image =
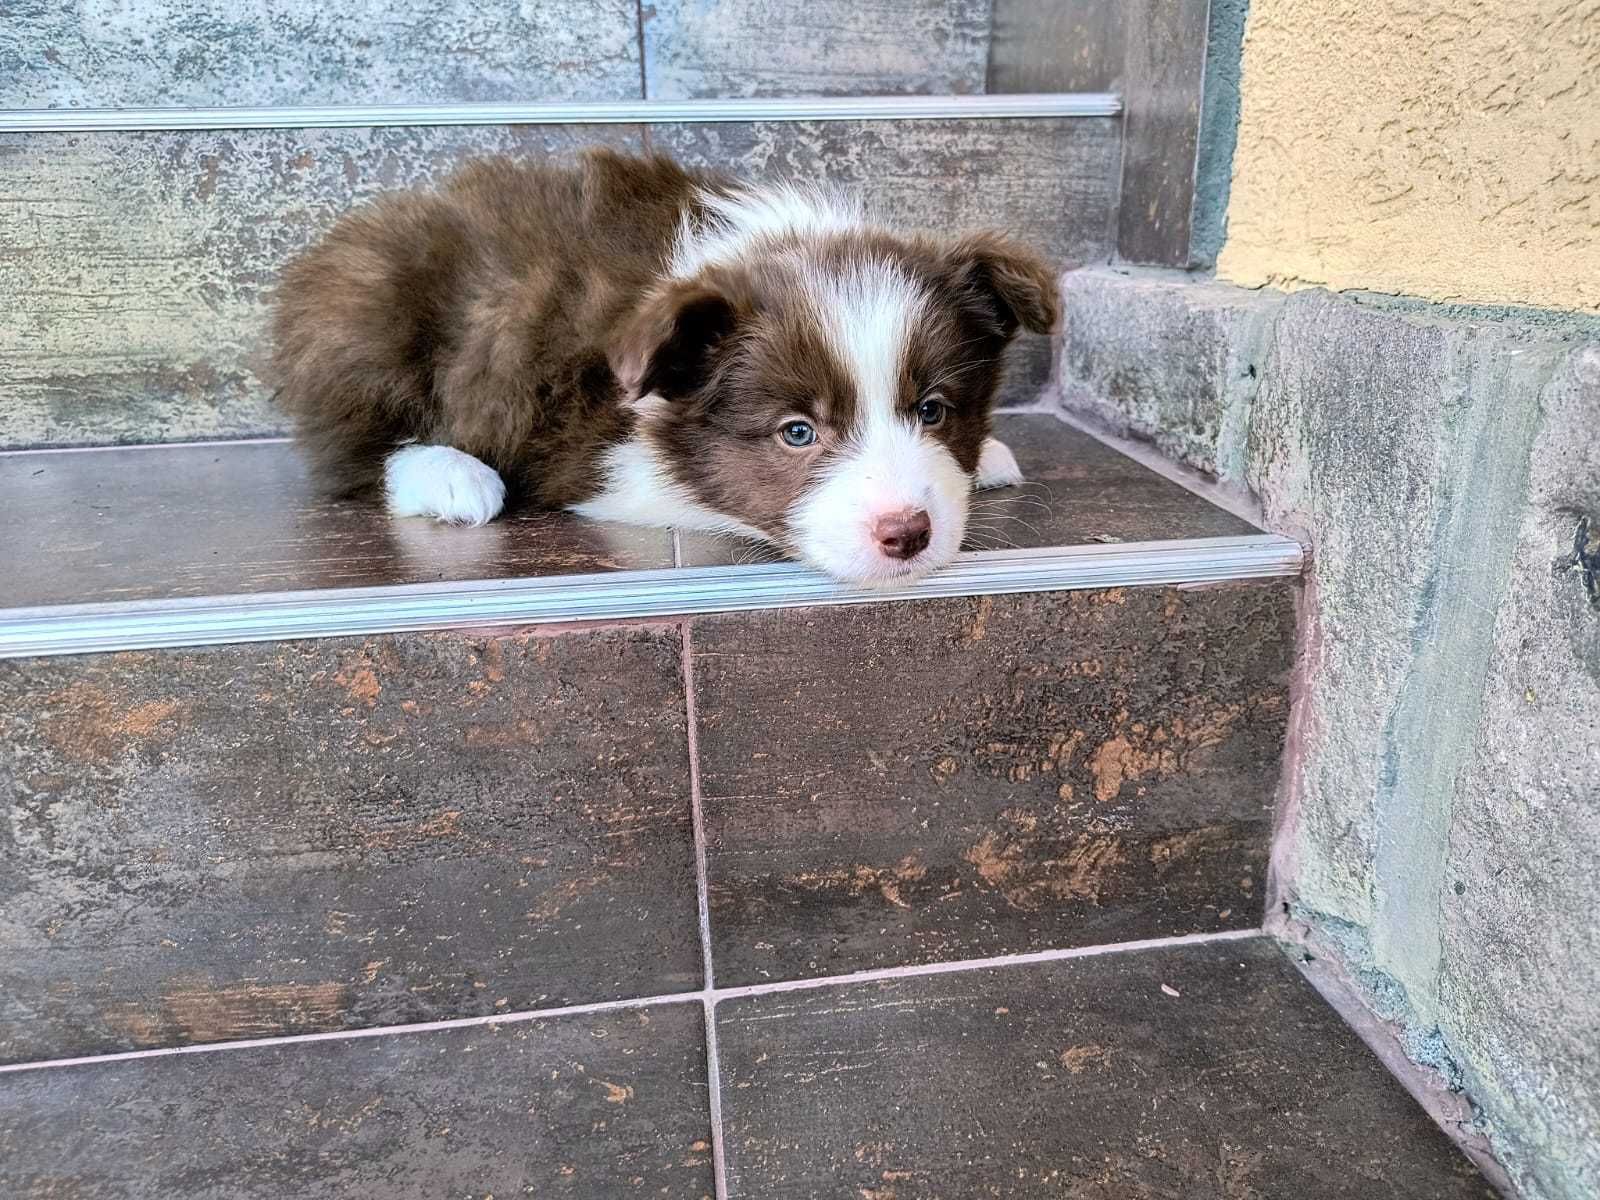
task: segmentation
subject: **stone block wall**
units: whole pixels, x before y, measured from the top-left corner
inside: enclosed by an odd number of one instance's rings
[[[1059,366],[1064,405],[1083,420],[1154,443],[1171,457],[1255,496],[1270,527],[1305,538],[1312,549],[1275,871],[1284,929],[1339,957],[1379,1015],[1396,1022],[1409,1054],[1467,1095],[1478,1124],[1528,1198],[1579,1200],[1600,1188],[1600,838],[1600,327],[1587,318],[1529,310],[1470,309],[1365,295],[1248,290],[1172,272],[1109,268],[1071,273]]]

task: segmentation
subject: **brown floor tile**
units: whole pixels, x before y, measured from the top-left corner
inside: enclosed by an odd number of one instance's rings
[[[14,566],[0,580],[0,608],[427,582],[576,574],[670,567],[675,559],[670,532],[586,521],[564,514],[516,512],[479,529],[451,528],[420,519],[393,520],[370,502],[322,500],[313,493],[292,445],[273,443],[115,449],[68,453],[0,454],[0,560]],[[1238,535],[1256,532],[1253,527],[1046,414],[1002,417],[999,430],[1017,453],[1029,481],[1024,487],[986,493],[977,499],[969,549]],[[739,541],[683,534],[681,565],[699,566],[771,559],[774,553]]]
[[[392,520],[375,503],[325,500],[313,493],[294,447],[279,443],[169,447],[0,455],[0,560],[9,565],[0,582],[0,608],[56,604],[584,573],[672,566],[670,533],[583,521],[560,513],[513,514],[480,528],[445,527],[422,519]]]
[[[1495,1193],[1271,943],[1263,938],[724,1001],[717,1007],[730,1196],[760,1200],[855,1197],[871,1200],[947,1200],[978,1196],[1004,1200],[1289,1200],[1492,1200]]]
[[[410,635],[0,662],[0,794],[11,811],[0,879],[0,1061],[24,1061],[125,1049],[458,1017],[691,989],[701,982],[679,630],[642,626],[545,635]]]
[[[0,1194],[25,1200],[72,1196],[73,1200],[435,1200],[450,1197],[709,1200],[712,1192],[701,1007],[690,1004],[472,1028],[209,1053],[0,1075]]]
[[[1257,925],[1287,707],[1286,678],[1292,654],[1293,588],[1287,581],[1204,590],[1126,589],[734,614],[695,620],[693,634],[701,779],[709,843],[710,897],[717,983],[724,985]]]

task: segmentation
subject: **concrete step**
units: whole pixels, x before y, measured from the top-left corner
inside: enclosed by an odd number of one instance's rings
[[[0,1191],[15,1196],[182,1200],[193,1197],[426,1200],[441,1196],[700,1197],[1037,1197],[1294,1196],[1304,1200],[1487,1200],[1495,1194],[1267,937],[1247,934],[1002,964],[948,964],[935,973],[901,972],[709,991],[606,1008],[527,1013],[360,1037],[311,1038],[0,1072]]]
[[[1600,860],[1600,558],[1600,320],[1574,313],[1465,306],[1322,290],[1254,290],[1177,273],[1123,268],[1069,272],[1059,374],[1064,403],[1086,420],[1155,442],[1165,453],[1256,495],[1276,529],[1297,531],[1310,544],[1295,760],[1278,841],[1282,906],[1295,934],[1343,961],[1418,1065],[1452,1090],[1459,1127],[1485,1132],[1515,1181],[1530,1194],[1600,1195],[1600,1082],[1586,1030],[1600,1029],[1600,927],[1594,920]]]
[[[550,0],[500,13],[468,0],[408,0],[401,6],[365,0],[333,14],[311,0],[282,0],[271,7],[222,12],[205,0],[177,0],[130,18],[107,15],[93,0],[64,0],[16,12],[0,43],[7,71],[0,75],[0,109],[624,100],[719,96],[789,96],[977,93],[985,89],[993,0],[923,0],[917,4],[864,5],[848,0],[813,0],[802,9],[783,0],[745,0],[725,5],[714,22],[684,0],[658,0],[642,10],[631,0]],[[1121,62],[1104,65],[1106,36],[1090,46],[1079,36],[1079,52],[1113,77]],[[1041,77],[1030,90],[1047,90],[1053,81]]]
[[[1125,154],[1118,89],[1127,87],[1133,109],[1173,109],[1172,72],[1197,90],[1205,6],[1138,15],[1072,25],[1072,70],[1063,73],[1047,46],[1068,30],[1039,28],[1025,0],[947,0],[863,5],[852,0],[735,0],[708,19],[696,4],[549,0],[492,16],[468,0],[418,0],[330,13],[306,0],[219,14],[215,5],[184,0],[119,20],[84,0],[29,6],[0,32],[0,165],[8,186],[0,207],[0,293],[12,300],[0,329],[0,446],[88,445],[280,434],[285,426],[259,379],[267,299],[283,265],[346,210],[386,190],[435,184],[469,156],[567,157],[583,145],[669,151],[690,164],[727,168],[745,177],[847,184],[901,224],[941,231],[996,224],[1028,238],[1064,264],[1109,260],[1139,223],[1176,227],[1192,189],[1193,117],[1136,122]],[[1049,373],[1046,340],[1031,337],[1021,349],[1014,396],[1031,397]],[[1067,93],[1105,101],[1073,117],[1022,93]],[[1119,222],[1119,195],[1140,215]],[[852,114],[824,111],[830,101],[846,102]]]

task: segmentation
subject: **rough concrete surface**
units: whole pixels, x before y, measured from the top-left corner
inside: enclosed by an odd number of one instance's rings
[[[1191,241],[1192,260],[1198,264],[1213,265],[1225,241],[1232,171],[1238,127],[1241,92],[1241,44],[1250,0],[1212,0],[1208,15],[1208,31],[1197,154]]]
[[[1591,577],[1600,544],[1600,355],[1599,342],[1568,356],[1540,395],[1541,420],[1530,457],[1529,504],[1522,512],[1503,600],[1495,617],[1478,729],[1457,778],[1438,933],[1441,957],[1440,1009],[1450,1015],[1449,1038],[1458,1059],[1468,1065],[1468,1091],[1519,1131],[1520,1141],[1507,1143],[1507,1159],[1530,1196],[1600,1196],[1600,921],[1595,914],[1600,892],[1600,605],[1584,585],[1584,557]],[[1585,519],[1586,546],[1573,546]]]
[[[55,108],[341,104],[630,99],[640,95],[640,51],[635,0],[540,0],[536,3],[482,4],[467,0],[354,0],[335,6],[308,0],[179,0],[140,4],[117,0],[7,0],[0,4],[0,108]]]
[[[636,151],[643,145],[639,127],[578,125],[0,135],[0,168],[9,189],[0,206],[0,296],[17,298],[0,324],[0,447],[103,444],[274,434],[286,426],[260,378],[270,295],[284,264],[346,210],[389,190],[437,183],[468,157],[485,154],[568,160],[582,146],[601,142]],[[747,177],[826,181],[858,190],[893,223],[938,231],[989,225],[1016,231],[1063,264],[1099,260],[1110,254],[1121,146],[1115,118],[1055,120],[782,123],[652,127],[651,144],[696,164],[727,168]],[[1048,340],[1029,336],[1013,356],[1010,397],[1031,399],[1046,378]]]
[[[637,126],[501,126],[142,132],[89,134],[0,135],[0,168],[7,190],[0,204],[0,292],[7,312],[0,324],[0,446],[106,444],[281,433],[286,423],[260,380],[269,299],[282,266],[351,207],[389,190],[438,183],[467,157],[488,154],[567,159],[583,145],[602,142],[633,150],[642,145]]]
[[[1249,408],[1257,388],[1268,335],[1281,300],[1272,293],[1253,293],[1223,284],[1192,282],[1181,272],[1142,268],[1104,267],[1066,273],[1063,279],[1064,313],[1060,381],[1068,407],[1115,433],[1149,439],[1171,456],[1229,482],[1242,478]]]
[[[992,0],[694,0],[647,0],[641,7],[646,96],[653,99],[716,97],[975,93],[984,91]]]
[[[1157,441],[1169,453],[1256,493],[1272,527],[1306,537],[1314,547],[1302,631],[1299,690],[1276,865],[1281,898],[1344,959],[1382,1015],[1401,1022],[1410,1055],[1467,1092],[1480,1123],[1524,1196],[1541,1200],[1587,1200],[1600,1192],[1600,952],[1593,913],[1600,898],[1600,602],[1600,441],[1600,330],[1592,322],[1510,310],[1469,310],[1308,292],[1251,292],[1168,273],[1096,271],[1070,274],[1061,374],[1066,405],[1088,419]]]

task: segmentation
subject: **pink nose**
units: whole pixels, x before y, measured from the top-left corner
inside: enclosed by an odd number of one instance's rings
[[[872,534],[882,553],[892,559],[912,559],[929,545],[931,524],[928,512],[920,509],[909,509],[878,517],[873,523]]]

